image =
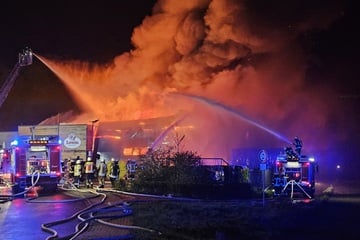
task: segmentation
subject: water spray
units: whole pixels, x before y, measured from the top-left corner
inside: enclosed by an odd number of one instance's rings
[[[48,64],[44,58],[34,53],[32,54],[39,60],[54,73],[59,77],[60,77],[60,75],[49,63]]]
[[[36,54],[33,52],[33,55],[39,60],[54,73],[58,76],[59,76],[59,75],[56,70],[52,67],[51,66],[51,65],[46,62],[45,59],[44,59],[40,56]]]
[[[190,98],[199,102],[207,104],[226,111],[234,115],[244,121],[265,131],[271,134],[277,138],[291,145],[291,141],[285,137],[278,133],[260,124],[244,115],[238,111],[228,106],[213,100],[200,96],[184,93],[173,92],[172,94]]]
[[[152,143],[150,148],[153,149],[158,145],[158,144],[169,132],[170,131],[177,125],[186,118],[186,115],[183,116],[179,119],[174,122],[154,140],[154,142]]]
[[[49,64],[46,64],[45,60],[41,57],[35,53],[33,51],[33,55],[37,58],[39,59],[37,60],[39,60],[45,65],[50,68],[48,65]]]

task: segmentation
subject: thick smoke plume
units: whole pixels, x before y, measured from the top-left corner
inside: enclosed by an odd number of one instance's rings
[[[111,64],[101,66],[78,62],[59,62],[39,56],[61,79],[76,98],[84,113],[76,121],[88,122],[89,119],[99,118],[103,121],[134,120],[167,116],[184,112],[188,114],[181,124],[191,126],[191,133],[184,133],[186,136],[184,145],[205,157],[223,157],[228,160],[232,147],[269,146],[282,147],[283,142],[227,113],[226,109],[222,110],[177,93],[182,93],[210,99],[237,110],[260,124],[279,132],[290,138],[300,136],[309,150],[313,147],[325,147],[329,134],[322,130],[328,123],[328,118],[332,112],[322,97],[331,94],[331,90],[322,86],[312,85],[306,80],[307,58],[299,43],[299,38],[309,30],[327,27],[336,16],[335,5],[328,2],[324,5],[310,1],[286,1],[194,0],[177,1],[171,0],[159,0],[153,8],[153,15],[145,17],[141,25],[134,29],[132,37],[133,49],[116,57]]]

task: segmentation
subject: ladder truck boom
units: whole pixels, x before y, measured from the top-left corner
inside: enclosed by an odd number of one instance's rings
[[[18,77],[20,68],[23,66],[27,66],[32,64],[32,52],[30,48],[25,48],[22,53],[19,53],[19,57],[18,61],[3,84],[0,89],[0,108],[1,108],[14,84],[17,77]]]

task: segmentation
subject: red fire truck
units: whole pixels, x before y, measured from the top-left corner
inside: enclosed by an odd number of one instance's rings
[[[283,153],[279,154],[276,160],[274,172],[273,177],[273,186],[275,195],[288,195],[292,198],[295,193],[301,193],[309,198],[313,198],[315,191],[315,174],[317,170],[317,165],[314,158],[303,155],[300,154],[300,149],[293,151],[291,147],[286,147]]]
[[[57,186],[61,177],[61,145],[57,142],[53,142],[48,140],[38,139],[30,139],[18,142],[14,142],[12,148],[12,153],[14,160],[14,189],[17,191],[22,191],[28,187],[32,186],[35,184],[45,190],[52,191],[57,189]]]

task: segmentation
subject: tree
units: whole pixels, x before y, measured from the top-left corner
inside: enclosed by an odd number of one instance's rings
[[[132,190],[136,191],[157,193],[162,191],[171,192],[177,192],[181,191],[180,189],[186,185],[203,184],[207,184],[211,182],[210,172],[207,169],[200,165],[201,157],[194,152],[190,151],[179,152],[179,151],[174,152],[173,148],[150,150],[146,155],[142,156],[137,170]]]

